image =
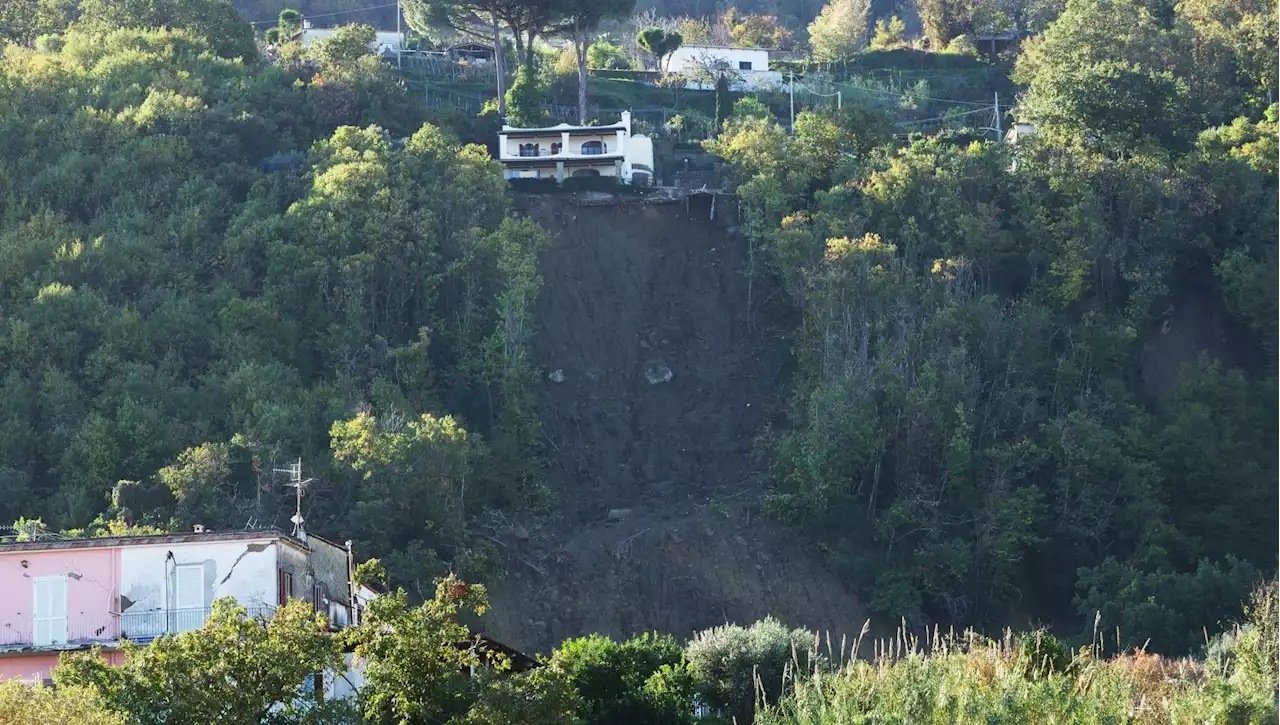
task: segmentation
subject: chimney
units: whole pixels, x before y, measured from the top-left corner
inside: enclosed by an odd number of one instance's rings
[[[623,125],[626,130],[628,137],[631,133],[631,113],[629,110],[621,111],[621,125]]]
[[[202,524],[198,523],[193,526],[193,532],[196,534],[201,534],[206,533],[206,527]]]

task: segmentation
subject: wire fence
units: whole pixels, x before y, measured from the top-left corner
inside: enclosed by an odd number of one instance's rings
[[[998,95],[988,102],[930,95],[930,85],[923,80],[904,87],[867,79],[857,82],[836,79],[826,73],[810,73],[802,80],[788,81],[784,86],[753,93],[786,123],[791,112],[840,109],[849,104],[861,104],[879,108],[897,117],[892,126],[900,135],[951,128],[983,128],[994,131],[999,128]],[[399,73],[406,85],[431,109],[451,108],[467,115],[480,114],[496,97],[496,82],[492,67],[472,66],[446,58],[417,54],[412,60],[406,55]],[[715,134],[714,119],[701,107],[662,105],[626,107],[588,104],[585,119],[606,122],[614,120],[624,111],[631,111],[635,131],[649,135],[691,141],[708,138]],[[542,105],[542,110],[551,122],[577,123],[581,121],[576,103],[553,103]],[[477,81],[495,85],[491,92],[464,91],[449,86]]]

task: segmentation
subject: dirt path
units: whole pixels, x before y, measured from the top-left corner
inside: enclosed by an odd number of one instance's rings
[[[748,622],[771,613],[794,625],[856,632],[863,622],[862,610],[847,589],[759,512],[762,471],[752,451],[771,402],[779,393],[789,349],[766,331],[748,335],[746,319],[745,243],[707,220],[707,207],[633,202],[609,206],[581,206],[566,198],[529,198],[527,211],[550,231],[555,241],[540,263],[545,286],[537,308],[536,362],[548,373],[538,404],[552,466],[549,476],[560,506],[553,524],[511,547],[516,560],[510,578],[494,587],[495,619],[484,626],[518,646],[543,651],[565,637],[600,631],[619,637],[654,628],[684,637],[697,629],[729,621]]]

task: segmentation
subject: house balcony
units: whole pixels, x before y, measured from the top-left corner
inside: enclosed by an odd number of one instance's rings
[[[135,612],[126,612],[118,616],[120,638],[136,641],[147,641],[166,634],[175,634],[202,628],[212,612],[212,608],[193,608]],[[249,619],[271,619],[277,607],[265,605],[245,607]]]
[[[22,651],[54,651],[86,649],[95,645],[117,645],[123,638],[139,642],[147,642],[165,634],[174,634],[203,628],[212,610],[208,608],[195,608],[94,615],[80,615],[57,618],[22,618],[0,621],[0,653]],[[246,608],[249,618],[270,619],[276,608],[272,606],[252,606]]]

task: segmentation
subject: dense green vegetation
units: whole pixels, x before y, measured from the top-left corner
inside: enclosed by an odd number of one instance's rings
[[[373,601],[361,626],[332,637],[322,619],[301,601],[285,606],[269,622],[250,618],[230,600],[219,600],[205,628],[162,638],[146,648],[128,647],[123,666],[110,667],[95,653],[69,654],[54,672],[57,691],[9,682],[0,686],[6,724],[33,725],[56,721],[84,724],[218,722],[233,725],[326,725],[447,723],[451,725],[692,725],[696,702],[711,706],[697,722],[825,725],[829,723],[1211,723],[1274,722],[1277,715],[1277,605],[1275,583],[1257,589],[1239,622],[1215,638],[1205,660],[1171,660],[1141,650],[1113,655],[1103,632],[1077,650],[1044,631],[993,641],[972,632],[929,635],[926,642],[900,631],[894,640],[830,640],[765,619],[749,628],[721,627],[698,634],[683,650],[670,636],[644,635],[622,643],[599,635],[567,641],[534,669],[512,673],[510,659],[479,646],[457,619],[461,613],[485,610],[485,588],[450,577],[439,581],[433,598],[411,607],[403,591]],[[344,646],[362,663],[366,680],[353,699],[316,699],[312,672],[341,673]]]
[[[1048,29],[1022,46],[1012,76],[1022,89],[1015,115],[1037,131],[1007,145],[967,131],[899,138],[885,108],[848,98],[840,113],[802,112],[788,130],[758,98],[708,103],[710,150],[725,160],[742,199],[754,318],[793,323],[794,376],[758,446],[771,470],[766,509],[855,584],[877,616],[905,621],[898,642],[859,664],[772,620],[702,633],[685,648],[666,635],[568,640],[534,674],[458,676],[481,656],[453,645],[467,636],[456,615],[484,608],[483,590],[439,577],[449,570],[482,577],[498,568],[485,530],[506,513],[535,514],[556,496],[544,482],[530,355],[544,231],[513,213],[497,163],[428,115],[368,47],[371,29],[352,26],[317,46],[261,45],[224,0],[42,1],[5,7],[0,99],[0,519],[37,516],[58,529],[100,533],[286,521],[294,500],[273,469],[299,458],[319,482],[306,497],[308,522],[382,558],[403,592],[381,599],[348,642],[370,665],[360,707],[370,722],[687,722],[695,694],[719,713],[770,722],[1043,721],[1067,712],[1071,721],[1275,719],[1274,588],[1256,600],[1254,621],[1205,647],[1256,584],[1276,574],[1277,128],[1275,2],[1247,0],[1073,0],[1062,9],[1026,6]],[[222,604],[209,629],[134,652],[121,671],[77,659],[60,676],[134,722],[165,722],[180,705],[191,721],[258,722],[311,671],[335,663],[336,646],[301,609],[261,626]],[[994,25],[986,6],[944,2],[923,15],[934,48],[975,64],[965,34]],[[226,656],[262,686],[180,703],[193,661]],[[542,119],[547,64],[536,57],[531,26],[507,109],[519,118]],[[901,24],[884,23],[873,38],[825,38],[823,53],[848,54],[868,42],[894,54],[911,44]],[[937,635],[933,627],[1035,628],[1045,621],[1057,631],[996,643]],[[45,718],[77,705],[8,688],[0,695]],[[733,15],[725,32],[784,42],[777,25]],[[280,722],[335,722],[354,713],[283,709]],[[644,43],[697,31],[687,19],[660,24]],[[1205,655],[1183,667],[1148,653]],[[833,10],[819,35],[849,27]],[[248,666],[253,659],[281,660],[269,673]]]
[[[803,114],[791,136],[758,105],[743,104],[711,147],[734,165],[747,211],[756,274],[775,275],[804,315],[795,343],[800,366],[787,423],[773,431],[774,514],[814,540],[865,591],[874,610],[913,622],[996,623],[1024,616],[1068,622],[1070,602],[1084,631],[1099,610],[1128,642],[1180,654],[1202,643],[1201,627],[1276,565],[1276,238],[1276,108],[1273,104],[1275,35],[1225,34],[1218,18],[1237,17],[1247,28],[1256,9],[1231,5],[1166,7],[1163,16],[1140,3],[1069,3],[1064,15],[1018,61],[1017,74],[1028,86],[1018,113],[1039,132],[1014,147],[949,134],[891,146],[856,111],[837,118]]]
[[[57,528],[134,524],[235,526],[287,520],[290,493],[271,469],[297,457],[322,484],[307,507],[313,526],[353,534],[365,551],[381,551],[397,574],[426,588],[448,560],[467,570],[483,566],[483,550],[471,558],[464,524],[493,505],[536,506],[542,495],[526,390],[531,301],[540,285],[534,259],[545,234],[508,216],[498,169],[482,148],[462,146],[446,131],[428,124],[355,30],[272,65],[261,60],[245,25],[227,33],[75,26],[35,50],[9,45],[0,64],[0,376],[0,519],[36,514]],[[148,14],[119,24],[152,23]]]
[[[759,725],[851,723],[956,723],[1025,722],[1048,723],[1178,723],[1275,722],[1276,613],[1273,593],[1255,597],[1250,619],[1219,642],[1228,643],[1205,661],[1164,659],[1141,650],[1113,657],[1102,657],[1105,636],[1075,651],[1045,632],[995,641],[972,635],[931,637],[927,643],[906,636],[883,644],[875,660],[850,662],[832,676],[815,667],[788,678],[789,696],[755,716]]]

